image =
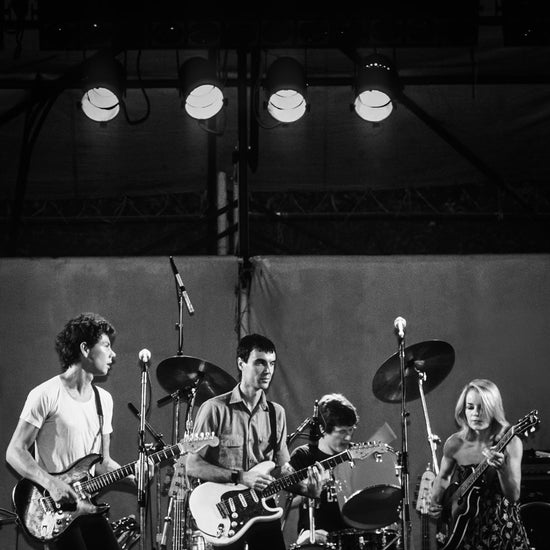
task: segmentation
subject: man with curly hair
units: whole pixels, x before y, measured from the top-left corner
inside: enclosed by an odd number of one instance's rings
[[[100,453],[104,459],[95,465],[95,474],[102,474],[121,467],[110,455],[110,436],[112,429],[113,399],[109,392],[92,384],[95,377],[107,375],[112,367],[116,354],[112,347],[116,332],[113,326],[104,318],[94,313],[83,313],[68,321],[55,340],[55,348],[59,357],[63,372],[38,385],[29,392],[17,425],[6,452],[6,460],[20,475],[46,489],[57,506],[77,501],[79,497],[74,488],[60,477],[52,474],[65,471],[78,460],[92,453]],[[48,548],[52,550],[103,550],[120,549],[107,519],[101,515],[81,515]],[[34,455],[29,451],[34,444]]]

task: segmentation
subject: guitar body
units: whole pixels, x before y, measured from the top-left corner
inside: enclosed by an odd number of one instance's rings
[[[97,505],[91,501],[91,495],[81,492],[81,498],[76,502],[62,504],[60,509],[56,508],[53,500],[45,489],[27,479],[21,479],[14,488],[12,495],[13,504],[21,525],[27,534],[41,542],[56,540],[80,515],[99,514],[104,513],[109,509],[109,505]],[[65,471],[53,475],[77,488],[79,483],[90,480],[90,468],[101,459],[98,454],[90,454],[76,462]]]
[[[98,494],[101,489],[134,473],[137,460],[119,468],[94,477],[90,476],[90,468],[102,458],[97,454],[90,454],[75,462],[66,470],[60,473],[53,473],[49,475],[57,476],[71,486],[79,496],[78,501],[65,503],[58,508],[52,498],[43,487],[25,478],[19,481],[13,490],[12,499],[19,523],[29,535],[40,542],[44,543],[57,539],[79,516],[86,515],[101,514],[108,510],[108,505],[96,505],[92,500],[92,496]],[[219,444],[218,438],[212,434],[207,433],[196,436],[186,437],[176,444],[165,448],[147,457],[154,464],[191,452],[197,452],[205,446],[215,446]]]
[[[272,521],[282,517],[283,509],[279,507],[273,508],[266,505],[266,499],[261,497],[244,485],[224,484],[209,482],[205,482],[194,489],[190,496],[189,505],[198,528],[203,534],[205,539],[213,544],[222,546],[230,544],[238,540],[256,522]],[[250,470],[267,474],[274,468],[275,464],[269,460],[256,465]],[[232,504],[227,517],[220,508],[220,502],[229,500]],[[253,498],[243,498],[246,495]]]
[[[479,513],[480,497],[480,486],[473,486],[464,498],[458,498],[457,493],[459,486],[457,483],[452,483],[446,490],[442,498],[443,508],[443,512],[438,524],[438,530],[437,539],[442,543],[441,550],[456,550],[463,540],[470,521],[473,518]]]
[[[227,545],[236,541],[256,522],[272,521],[281,517],[284,510],[280,507],[271,507],[266,503],[267,499],[284,489],[291,487],[307,477],[308,467],[273,481],[262,491],[253,490],[243,485],[234,485],[206,482],[195,488],[189,497],[189,508],[199,530],[203,533],[206,540],[215,545]],[[333,468],[344,461],[361,460],[375,453],[384,453],[392,449],[388,446],[377,441],[351,445],[348,450],[321,461],[322,468]],[[276,465],[271,461],[265,461],[254,466],[251,470],[268,475]]]

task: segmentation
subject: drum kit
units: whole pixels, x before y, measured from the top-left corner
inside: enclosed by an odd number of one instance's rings
[[[343,520],[350,528],[329,534],[327,544],[315,542],[312,528],[309,543],[291,544],[291,550],[327,547],[332,550],[383,550],[397,548],[408,550],[410,531],[408,483],[408,447],[406,402],[421,398],[429,443],[432,454],[432,463],[437,469],[436,450],[439,439],[431,430],[425,398],[425,394],[437,387],[451,371],[455,357],[452,345],[439,340],[425,341],[406,347],[404,334],[405,320],[398,316],[394,324],[398,338],[398,351],[386,360],[377,371],[373,379],[372,390],[376,398],[387,403],[401,403],[401,422],[402,434],[401,449],[398,453],[386,444],[387,452],[375,453],[363,460],[356,461],[353,468],[338,466],[334,469],[338,501]],[[183,315],[184,303],[191,316],[194,311],[172,258],[169,259],[175,276],[179,307],[178,338],[178,353],[160,362],[156,373],[159,384],[168,393],[157,404],[174,403],[174,441],[179,440],[180,401],[184,400],[188,403],[185,418],[185,436],[192,433],[192,410],[210,398],[232,390],[238,382],[222,369],[204,359],[183,355]],[[171,483],[180,490],[171,490],[168,509],[160,542],[162,549],[166,547],[167,529],[170,522],[173,526],[172,550],[200,550],[210,547],[194,527],[192,517],[187,513],[181,521],[172,521],[171,516],[176,513],[180,498],[188,496],[192,487],[184,473],[181,483]],[[289,445],[294,437],[313,423],[313,418],[307,418],[287,440]],[[180,458],[180,470],[185,470],[185,455]],[[146,427],[159,440],[147,422]],[[315,522],[310,512],[310,523]]]

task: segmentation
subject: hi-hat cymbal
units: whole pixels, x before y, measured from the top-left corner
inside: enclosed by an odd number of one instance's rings
[[[157,378],[160,384],[169,394],[197,385],[197,391],[195,397],[195,406],[199,405],[210,398],[232,390],[237,383],[233,377],[217,366],[203,359],[189,356],[177,355],[160,362],[157,368]]]
[[[426,376],[422,386],[425,394],[440,384],[453,367],[455,356],[453,347],[448,343],[437,340],[432,340],[414,344],[405,348],[404,354],[406,400],[411,401],[421,396],[418,383],[420,372]],[[375,375],[373,381],[373,394],[382,401],[392,403],[402,401],[402,392],[399,351],[384,362]]]

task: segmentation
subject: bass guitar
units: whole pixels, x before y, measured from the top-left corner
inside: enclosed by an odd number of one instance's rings
[[[478,514],[479,510],[480,493],[482,484],[479,480],[489,466],[486,458],[476,466],[471,473],[461,484],[453,483],[446,489],[442,499],[443,511],[438,526],[437,540],[441,543],[441,550],[456,550],[462,542],[470,520]],[[502,452],[514,436],[525,436],[534,431],[539,422],[538,411],[534,410],[522,418],[514,425],[509,428],[495,446],[495,452]]]
[[[431,498],[433,485],[436,475],[429,465],[420,478],[416,503],[416,509],[421,517],[421,538],[422,542],[421,546],[422,550],[430,550],[430,524],[431,518],[429,515],[429,507],[431,502]]]
[[[26,478],[21,479],[14,488],[12,494],[13,504],[19,523],[28,535],[44,544],[59,537],[79,516],[104,513],[110,507],[106,504],[96,505],[92,499],[101,489],[134,473],[136,461],[104,474],[92,477],[90,473],[91,467],[101,459],[101,455],[93,453],[80,459],[63,472],[50,474],[58,477],[70,485],[80,497],[77,502],[56,503],[46,490],[38,484]],[[217,446],[219,442],[218,438],[210,434],[202,434],[198,436],[186,437],[176,444],[165,448],[147,457],[154,464],[177,457],[188,452],[196,452],[207,446]]]
[[[205,539],[215,545],[223,546],[233,543],[243,536],[254,523],[261,521],[270,521],[280,518],[284,512],[282,507],[271,507],[265,502],[268,498],[283,490],[293,486],[307,477],[308,468],[304,468],[274,481],[262,491],[251,489],[241,484],[234,485],[206,482],[196,487],[192,492],[189,499],[189,508],[198,528],[204,535]],[[389,446],[375,442],[354,445],[347,450],[322,461],[323,468],[328,469],[346,461],[361,460],[375,453],[383,453],[393,450]],[[272,461],[267,461],[258,464],[251,469],[268,475],[275,465]]]

